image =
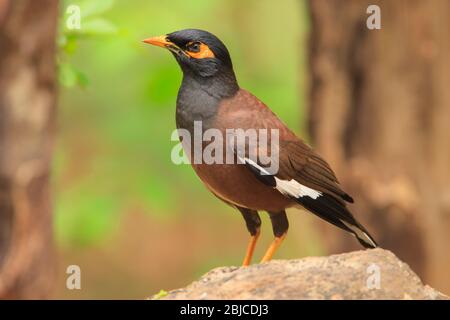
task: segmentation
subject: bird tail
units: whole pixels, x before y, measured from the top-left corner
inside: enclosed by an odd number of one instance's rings
[[[351,213],[342,202],[323,192],[320,196],[314,199],[307,196],[296,198],[296,201],[306,209],[328,222],[346,231],[351,233],[355,236],[362,246],[366,248],[375,248],[378,246],[376,242],[366,229],[355,219]]]

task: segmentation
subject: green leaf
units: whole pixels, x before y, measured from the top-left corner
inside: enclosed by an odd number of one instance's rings
[[[60,37],[59,44],[60,48],[68,55],[73,55],[78,47],[77,36],[73,34],[68,34]]]
[[[59,66],[59,81],[63,86],[68,87],[73,87],[77,84],[77,80],[78,76],[76,71],[73,66],[67,63],[61,63]]]
[[[84,34],[94,35],[105,34],[112,34],[117,32],[117,28],[114,24],[107,20],[103,18],[94,18],[82,22],[81,26],[81,30],[79,30],[79,33]]]
[[[168,292],[164,290],[160,290],[159,293],[155,294],[153,297],[154,300],[158,300],[168,295]]]
[[[102,14],[113,7],[115,0],[84,0],[79,3],[81,14],[82,17],[85,18],[90,16]]]
[[[82,72],[78,70],[72,65],[68,63],[60,63],[59,66],[59,80],[60,84],[66,87],[71,88],[77,85],[81,87],[86,87],[89,83],[87,76]]]

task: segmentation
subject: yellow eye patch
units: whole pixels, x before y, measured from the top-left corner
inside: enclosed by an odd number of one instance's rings
[[[214,54],[206,44],[202,43],[191,43],[187,45],[187,49],[185,52],[191,57],[197,59],[210,58],[214,58],[215,56]]]

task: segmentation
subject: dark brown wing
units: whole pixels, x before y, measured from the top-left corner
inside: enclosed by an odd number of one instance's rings
[[[280,167],[278,176],[285,180],[289,180],[294,179],[303,185],[316,190],[327,193],[338,199],[353,203],[352,197],[342,190],[334,173],[328,164],[316,153],[307,145],[298,139],[297,141],[280,141]]]
[[[279,170],[275,173],[269,172],[264,165],[252,159],[252,157],[240,159],[255,175],[261,182],[276,189],[287,197],[291,198],[306,209],[328,222],[355,235],[357,239],[364,247],[373,248],[377,246],[375,241],[368,232],[354,217],[346,206],[345,201],[353,202],[353,199],[341,189],[335,175],[327,163],[322,159],[309,147],[301,141],[280,141],[279,160]]]
[[[216,123],[220,128],[265,129],[279,129],[278,171],[270,171],[258,160],[262,150],[257,147],[252,150],[245,148],[249,152],[244,155],[238,156],[248,169],[263,183],[278,190],[285,196],[293,199],[305,208],[326,221],[354,234],[360,243],[366,247],[377,247],[376,243],[366,230],[353,216],[346,206],[345,201],[353,202],[352,198],[342,190],[334,173],[326,162],[307,145],[299,139],[261,102],[255,97],[242,89],[236,96],[223,102]]]

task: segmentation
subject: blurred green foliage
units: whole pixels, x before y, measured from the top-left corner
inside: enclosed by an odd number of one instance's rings
[[[95,39],[99,36],[117,33],[117,28],[113,23],[100,16],[105,12],[111,9],[116,1],[112,0],[104,0],[100,1],[82,0],[75,2],[67,0],[63,2],[64,12],[60,20],[58,41],[59,51],[59,80],[60,84],[66,87],[73,87],[77,85],[84,87],[89,83],[86,74],[78,69],[72,64],[68,62],[77,49],[79,41],[84,38],[91,37]],[[80,23],[79,28],[73,28],[72,20],[77,19]],[[76,10],[71,10],[75,7]]]
[[[168,292],[164,290],[160,290],[156,295],[154,295],[153,299],[157,300],[162,298],[168,295]]]
[[[302,47],[307,24],[299,0],[287,0],[275,2],[268,0],[229,1],[219,0],[174,1],[122,0],[93,0],[73,1],[65,0],[61,6],[59,42],[59,71],[61,87],[58,116],[58,132],[54,178],[55,200],[55,229],[59,243],[66,246],[89,245],[100,241],[116,227],[122,216],[133,210],[141,210],[160,219],[171,219],[189,208],[192,214],[204,214],[206,206],[209,211],[225,207],[202,186],[189,166],[175,166],[170,160],[170,150],[176,144],[169,139],[175,127],[174,117],[176,95],[181,79],[181,71],[171,55],[164,50],[143,44],[141,39],[186,28],[197,28],[209,30],[221,38],[230,50],[240,85],[252,92],[265,102],[295,131],[302,131],[304,84],[303,78],[305,61]],[[66,7],[74,4],[79,5],[81,10],[81,30],[68,30]]]

